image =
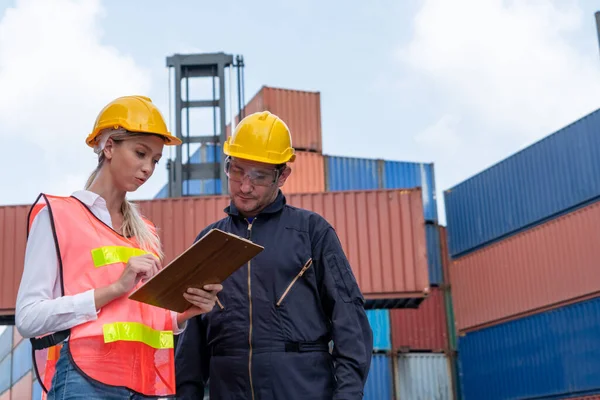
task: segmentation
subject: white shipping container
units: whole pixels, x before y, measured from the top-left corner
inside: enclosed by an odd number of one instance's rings
[[[396,359],[395,373],[396,385],[396,400],[454,400],[454,394],[452,380],[451,360],[446,354],[430,353],[408,353],[399,355]]]

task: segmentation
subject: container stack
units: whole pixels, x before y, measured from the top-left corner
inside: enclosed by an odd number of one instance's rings
[[[291,165],[293,172],[282,189],[285,194],[302,193],[316,193],[325,191],[324,172],[324,161],[322,151],[321,113],[320,102],[320,93],[269,87],[263,86],[246,105],[244,111],[246,115],[261,111],[269,111],[281,117],[287,124],[293,134],[293,145],[296,151],[296,159]],[[221,195],[221,184],[220,179],[206,179],[204,180],[185,180],[183,187],[184,195]],[[190,157],[189,162],[193,164],[220,162],[222,145],[206,144],[198,148]],[[166,184],[154,198],[168,198],[168,187]],[[230,125],[227,125],[227,136],[230,136]],[[239,119],[236,115],[235,124]]]
[[[449,248],[451,259],[450,274],[458,333],[458,350],[462,391],[465,399],[579,398],[600,392],[600,275],[597,265],[600,258],[600,179],[600,110],[597,110],[451,189],[445,192]]]
[[[24,340],[13,326],[0,327],[0,400],[30,400],[28,399],[40,400],[42,392],[33,372],[31,350],[31,344],[29,340]]]

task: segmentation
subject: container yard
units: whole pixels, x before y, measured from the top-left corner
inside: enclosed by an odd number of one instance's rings
[[[333,227],[364,300],[364,308],[373,337],[371,362],[362,397],[366,400],[600,400],[600,248],[597,244],[600,228],[600,107],[545,134],[541,139],[498,160],[493,160],[473,175],[449,187],[436,187],[437,164],[430,159],[410,160],[350,156],[327,151],[325,144],[329,133],[324,127],[324,92],[264,84],[245,101],[245,62],[243,56],[221,53],[174,54],[165,58],[169,74],[169,116],[174,136],[183,142],[166,161],[166,178],[151,197],[134,201],[142,215],[155,225],[165,253],[164,266],[175,259],[192,245],[201,230],[227,216],[224,210],[230,204],[229,181],[225,168],[224,144],[242,118],[266,110],[280,117],[289,127],[296,156],[290,177],[281,188],[287,205],[318,213]],[[31,341],[23,338],[14,325],[17,294],[23,272],[27,239],[27,219],[32,204],[0,205],[0,400],[45,399],[34,368]],[[252,274],[248,262],[249,341],[249,378],[252,394],[247,397],[257,400],[252,372],[253,312],[270,303],[251,291]],[[212,90],[199,97],[189,93],[190,82],[197,78],[212,79]],[[337,338],[328,337],[322,344],[321,354],[334,360]],[[189,111],[199,109],[211,112],[203,126],[194,126]],[[331,280],[338,288],[347,286],[351,275],[338,269]],[[336,301],[363,306],[338,292]],[[313,342],[303,331],[298,347]],[[308,237],[303,227],[284,226]],[[280,324],[286,323],[286,314],[276,312]],[[305,266],[292,283],[304,279]],[[596,13],[598,36],[600,42],[600,13]],[[204,400],[209,399],[209,381],[205,388]],[[324,295],[319,285],[314,298]]]

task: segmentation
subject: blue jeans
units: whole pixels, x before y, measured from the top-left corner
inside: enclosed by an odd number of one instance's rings
[[[60,355],[56,365],[56,370],[47,399],[50,400],[116,400],[126,399],[131,400],[146,399],[150,398],[135,393],[127,389],[105,385],[94,381],[82,375],[72,363],[67,353],[68,343],[64,342]]]

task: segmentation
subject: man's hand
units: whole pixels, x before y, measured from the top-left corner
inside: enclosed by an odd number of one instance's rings
[[[189,319],[198,315],[210,312],[215,306],[217,299],[217,295],[224,287],[220,284],[204,285],[204,290],[196,288],[188,288],[187,292],[183,294],[184,298],[193,305],[192,307],[182,313],[179,313],[177,317],[178,326],[180,327]]]

